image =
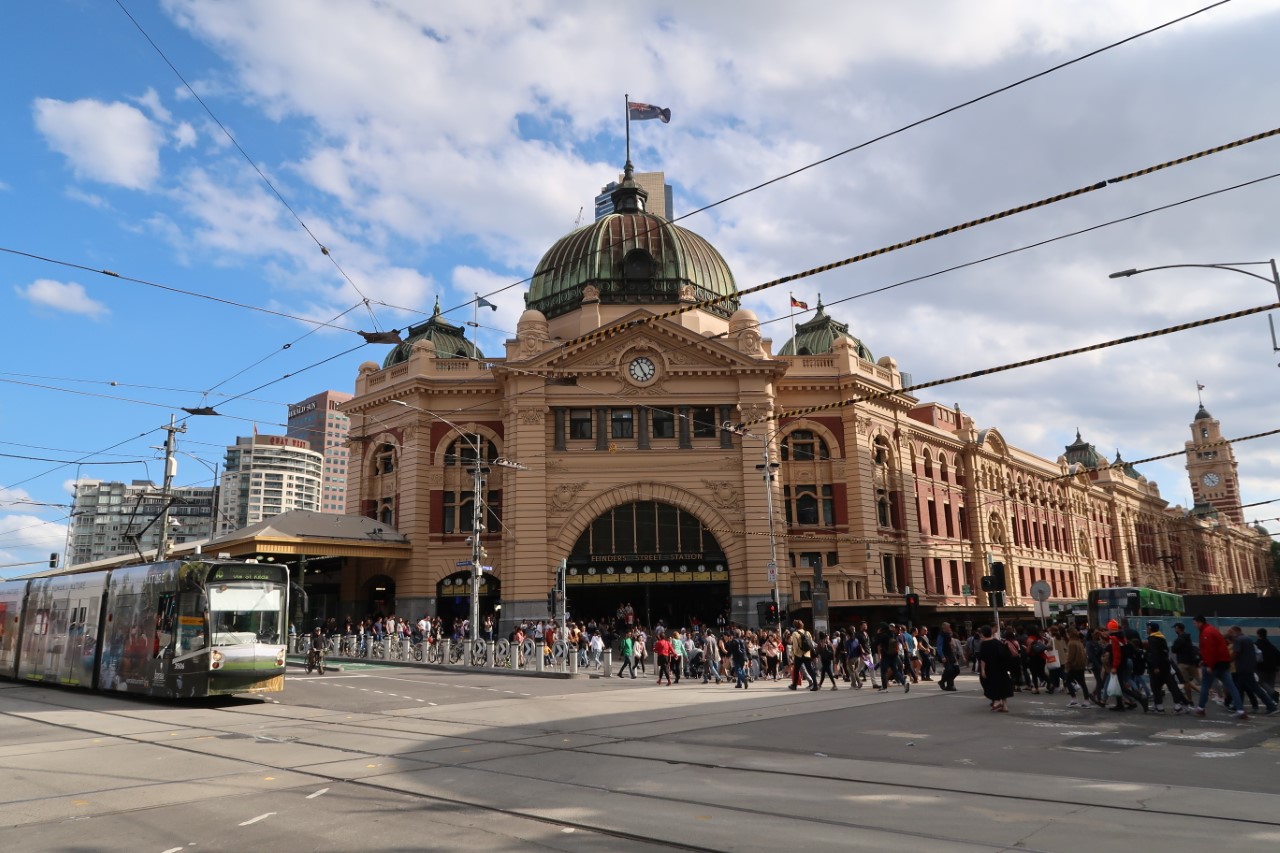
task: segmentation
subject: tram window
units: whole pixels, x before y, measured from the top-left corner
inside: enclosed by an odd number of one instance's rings
[[[569,439],[590,439],[592,435],[592,413],[590,409],[571,409],[569,415]]]
[[[675,417],[673,409],[651,409],[652,421],[652,438],[675,438]]]

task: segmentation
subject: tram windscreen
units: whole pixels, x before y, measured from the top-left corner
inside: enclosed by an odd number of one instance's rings
[[[266,583],[244,584],[213,586],[208,589],[209,612],[213,635],[213,645],[222,646],[261,642],[279,642],[282,636],[281,627],[283,604],[283,591],[278,585]]]

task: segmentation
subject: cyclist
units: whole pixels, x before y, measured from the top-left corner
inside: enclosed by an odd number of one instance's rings
[[[317,669],[320,675],[324,673],[324,648],[326,640],[320,627],[318,626],[313,630],[310,640],[310,646],[307,659],[306,670],[309,674],[313,668]]]

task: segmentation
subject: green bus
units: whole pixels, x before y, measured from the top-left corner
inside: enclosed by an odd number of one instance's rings
[[[1088,595],[1088,614],[1090,627],[1103,628],[1112,620],[1123,623],[1126,618],[1132,620],[1138,617],[1182,616],[1185,612],[1184,596],[1148,588],[1115,587],[1091,590]],[[1129,627],[1141,630],[1137,624],[1131,621]]]

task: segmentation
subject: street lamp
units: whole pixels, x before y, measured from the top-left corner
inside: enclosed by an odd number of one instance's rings
[[[1110,279],[1126,278],[1152,271],[1181,268],[1199,268],[1224,270],[1239,273],[1272,284],[1276,290],[1277,302],[1280,302],[1280,275],[1275,258],[1268,261],[1197,264],[1185,263],[1161,265],[1144,268],[1135,268],[1114,272],[1109,275]],[[1270,278],[1242,268],[1246,266],[1262,266],[1269,265],[1271,272]],[[1273,318],[1268,315],[1274,352],[1280,352],[1280,342],[1278,342]]]
[[[778,569],[773,498],[774,482],[779,463],[770,459],[769,438],[761,437],[747,431],[744,425],[726,422],[721,425],[722,429],[739,436],[759,439],[762,443],[762,462],[754,467],[761,472],[765,489],[770,550],[770,561],[768,565],[768,578],[772,586],[771,596],[780,625],[781,615],[778,576]]]
[[[481,542],[481,535],[485,529],[486,510],[485,499],[486,479],[492,466],[522,470],[527,470],[526,466],[499,456],[485,464],[483,457],[480,434],[469,433],[450,420],[436,413],[397,399],[389,402],[431,416],[450,427],[472,443],[475,449],[475,456],[471,469],[473,476],[473,507],[471,544],[471,581],[469,609],[470,630],[464,640],[466,645],[465,660],[471,663],[475,637],[479,637],[480,615],[479,589],[483,573],[482,561],[484,554]]]

